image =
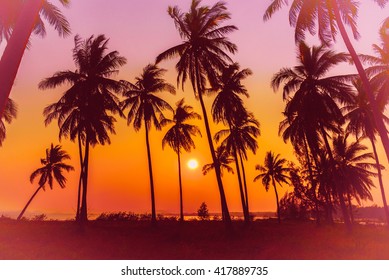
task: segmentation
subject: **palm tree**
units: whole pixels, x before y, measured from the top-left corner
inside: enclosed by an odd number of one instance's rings
[[[46,157],[41,160],[42,167],[37,169],[31,174],[30,178],[31,184],[37,176],[40,176],[39,181],[39,186],[27,203],[16,220],[20,220],[23,216],[26,210],[32,201],[39,191],[41,189],[45,190],[46,183],[52,190],[54,180],[57,181],[61,188],[64,188],[66,183],[66,179],[63,174],[64,170],[68,172],[74,170],[74,168],[67,164],[63,163],[63,161],[71,158],[59,145],[53,146],[52,143],[50,148],[46,150]]]
[[[259,170],[261,173],[254,178],[254,182],[262,178],[262,183],[265,187],[266,191],[270,190],[269,189],[270,183],[273,185],[276,197],[278,222],[281,223],[279,203],[279,199],[276,184],[277,182],[282,188],[282,183],[288,183],[289,176],[285,174],[291,170],[284,166],[287,162],[285,159],[281,158],[279,153],[275,157],[273,152],[270,151],[266,153],[264,165],[256,165],[256,170]]]
[[[159,68],[155,65],[149,63],[143,70],[142,74],[136,78],[136,83],[134,84],[123,80],[122,83],[126,88],[124,93],[125,99],[120,103],[123,110],[128,108],[127,123],[129,126],[132,122],[135,131],[140,131],[143,121],[145,125],[145,131],[148,162],[149,175],[151,195],[151,201],[152,215],[151,220],[154,225],[156,222],[156,211],[155,204],[154,185],[149,137],[149,131],[152,125],[159,131],[161,128],[161,120],[165,118],[163,114],[163,110],[173,110],[169,104],[161,98],[154,94],[158,93],[167,92],[175,95],[175,87],[165,81],[162,77],[166,70]]]
[[[48,1],[44,0],[28,0],[30,1],[17,0],[13,1],[3,1],[0,4],[0,42],[4,37],[8,42],[0,61],[0,92],[0,119],[6,105],[11,89],[19,67],[24,51],[27,45],[32,32],[39,35],[44,36],[46,32],[45,26],[42,17],[46,19],[58,32],[61,37],[70,34],[70,28],[68,22],[59,9]],[[68,6],[70,0],[58,0],[64,7]]]
[[[355,80],[353,84],[356,90],[352,102],[347,104],[343,109],[346,111],[345,118],[349,121],[346,129],[346,133],[351,133],[355,135],[357,139],[366,137],[369,139],[373,149],[374,157],[376,164],[376,168],[378,173],[378,177],[384,208],[388,226],[389,224],[389,211],[386,198],[382,177],[381,167],[375,143],[376,138],[375,136],[377,131],[374,125],[373,126],[371,109],[365,92],[359,80]],[[382,117],[386,123],[389,123],[389,119],[381,111]]]
[[[11,123],[14,118],[16,118],[17,114],[17,108],[16,104],[12,99],[8,99],[8,101],[5,108],[4,113],[1,119],[0,120],[0,146],[1,148],[2,144],[6,137],[6,130],[5,123],[3,122],[10,123]]]
[[[180,197],[180,222],[184,221],[183,206],[183,190],[182,186],[181,165],[181,156],[180,158],[181,150],[183,149],[188,152],[190,152],[192,148],[195,148],[195,144],[191,136],[196,136],[198,133],[201,137],[201,133],[198,127],[187,123],[188,120],[197,119],[201,119],[201,116],[193,111],[193,107],[184,104],[184,99],[182,99],[176,103],[177,108],[175,110],[173,114],[173,120],[167,119],[162,120],[161,124],[162,126],[171,125],[170,129],[166,133],[162,141],[163,149],[167,143],[177,154],[178,164],[179,183]]]
[[[380,113],[379,106],[374,97],[374,93],[360,59],[355,50],[348,35],[344,24],[349,25],[353,33],[355,39],[359,39],[359,34],[357,28],[356,21],[358,10],[359,1],[349,1],[331,0],[327,1],[317,0],[293,0],[289,13],[289,19],[290,23],[295,29],[295,38],[296,42],[304,41],[306,30],[314,35],[317,31],[322,44],[328,44],[334,40],[338,31],[339,31],[355,65],[365,91],[367,95],[375,123],[386,153],[387,159],[389,162],[389,139],[386,127]],[[273,0],[272,4],[268,8],[263,17],[266,22],[273,14],[283,6],[288,4],[288,0]],[[383,7],[389,0],[373,0]],[[318,27],[316,30],[316,23]]]
[[[176,65],[176,69],[178,73],[177,84],[182,83],[182,88],[189,77],[195,94],[199,100],[205,125],[207,138],[213,163],[215,164],[215,171],[221,202],[222,216],[227,225],[231,224],[231,219],[229,213],[221,176],[220,167],[217,163],[216,153],[213,142],[206,109],[203,98],[204,93],[207,85],[207,81],[212,85],[216,85],[217,72],[222,70],[227,64],[227,62],[233,62],[226,52],[235,53],[237,49],[236,45],[229,41],[226,35],[238,28],[232,25],[221,25],[224,21],[231,19],[224,2],[218,2],[212,6],[200,6],[201,0],[192,0],[191,6],[188,13],[181,12],[178,6],[168,8],[168,13],[173,19],[176,27],[183,41],[182,43],[171,48],[158,55],[156,59],[157,63],[163,60],[172,58],[179,57],[179,61]]]
[[[106,53],[108,41],[103,34],[96,37],[92,36],[83,41],[79,36],[75,36],[75,45],[72,56],[78,70],[72,71],[68,70],[56,72],[53,76],[42,80],[39,85],[39,89],[48,89],[55,88],[64,84],[69,84],[70,88],[65,91],[60,100],[44,108],[45,122],[46,126],[57,118],[59,129],[59,137],[70,138],[71,141],[78,141],[80,162],[80,178],[76,220],[83,222],[87,221],[87,190],[90,146],[98,144],[110,144],[109,133],[115,133],[114,126],[115,119],[111,114],[117,114],[124,116],[119,106],[119,99],[113,94],[122,90],[122,83],[109,78],[118,72],[118,68],[126,63],[126,59],[116,51]],[[81,192],[81,182],[82,184],[82,199],[80,198]]]
[[[248,114],[245,118],[239,119],[235,117],[234,123],[230,123],[230,129],[224,129],[215,134],[216,143],[224,139],[221,144],[229,154],[233,156],[235,161],[241,198],[242,208],[244,213],[245,221],[248,223],[250,219],[248,203],[248,196],[247,185],[242,183],[239,161],[243,169],[243,158],[247,161],[247,151],[249,148],[255,155],[258,145],[256,139],[260,134],[259,123],[253,116],[252,114]]]
[[[299,52],[298,56],[299,64],[293,68],[284,68],[274,75],[271,82],[274,92],[278,89],[281,83],[284,83],[283,90],[283,98],[288,101],[284,112],[287,121],[281,125],[284,126],[294,122],[294,131],[287,132],[298,133],[293,138],[299,142],[293,145],[298,148],[302,143],[308,145],[317,164],[318,162],[318,155],[325,156],[321,151],[320,143],[324,143],[324,146],[332,162],[331,148],[328,139],[328,132],[338,133],[344,121],[343,116],[338,104],[350,101],[352,97],[352,89],[346,82],[356,76],[352,75],[342,75],[327,77],[328,71],[341,62],[347,61],[347,55],[343,53],[337,53],[327,49],[323,46],[309,48],[303,41],[299,45]],[[342,210],[347,227],[348,225],[347,210],[343,200],[340,200]]]
[[[221,172],[221,176],[223,176],[223,170],[225,170],[229,173],[235,174],[234,173],[233,168],[230,167],[230,164],[235,161],[234,160],[230,155],[226,149],[225,146],[219,146],[216,151],[217,161],[217,165],[221,166],[220,167]],[[213,163],[205,164],[202,169],[203,175],[207,175],[210,171],[215,169],[216,164],[212,162]]]
[[[223,69],[222,73],[218,77],[218,84],[211,90],[217,92],[217,94],[212,105],[211,111],[213,119],[216,123],[222,122],[226,124],[231,132],[234,128],[236,132],[236,127],[241,125],[250,118],[248,113],[243,104],[243,102],[239,95],[249,97],[246,87],[242,84],[242,80],[252,74],[252,71],[248,68],[241,70],[238,63],[233,63]],[[235,157],[235,161],[238,175],[238,180],[240,188],[242,201],[242,205],[246,222],[249,222],[249,207],[247,187],[246,178],[241,150],[231,149],[231,153]],[[254,137],[259,136],[259,128],[258,130]],[[256,147],[252,150],[255,154]],[[240,163],[238,160],[238,154],[240,159]],[[259,122],[255,123],[259,126]],[[240,173],[240,166],[242,170]],[[243,184],[242,182],[242,178],[243,176]]]

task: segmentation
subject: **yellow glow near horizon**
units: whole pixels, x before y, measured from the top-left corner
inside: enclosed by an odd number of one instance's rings
[[[190,159],[187,163],[188,168],[192,170],[197,169],[199,165],[198,161],[195,159]]]

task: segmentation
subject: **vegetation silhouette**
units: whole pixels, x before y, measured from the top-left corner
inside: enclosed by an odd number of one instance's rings
[[[0,119],[2,116],[10,93],[25,49],[28,44],[30,36],[32,32],[43,37],[46,33],[46,29],[42,17],[48,21],[56,30],[60,36],[65,36],[70,34],[70,28],[68,22],[59,9],[48,1],[44,0],[31,0],[29,1],[17,0],[11,1],[1,1],[0,6],[0,42],[5,39],[7,43],[0,61],[0,92]],[[58,0],[64,7],[68,6],[70,0]]]
[[[310,159],[311,156],[317,168],[320,159],[328,155],[334,166],[334,162],[331,149],[328,141],[329,133],[339,133],[344,120],[342,112],[337,102],[342,103],[349,102],[352,98],[352,89],[350,85],[346,83],[354,78],[354,75],[347,75],[327,76],[328,71],[341,62],[347,61],[347,55],[343,53],[337,53],[322,46],[308,47],[304,42],[300,42],[298,50],[298,65],[292,68],[283,68],[273,76],[271,84],[275,92],[283,82],[283,99],[287,102],[284,114],[286,118],[280,125],[280,132],[282,132],[284,140],[291,140],[295,151],[304,150],[310,173],[312,173],[312,163]],[[327,201],[328,218],[332,221],[332,209],[331,194],[341,198],[335,182],[331,185],[331,189],[327,189],[319,185],[320,189],[318,191]],[[346,226],[350,227],[350,222],[344,199],[340,199],[340,204]],[[316,193],[316,184],[311,177],[312,189]]]
[[[243,101],[239,95],[249,97],[247,90],[241,81],[253,73],[249,68],[241,70],[238,63],[234,63],[223,69],[222,73],[218,77],[218,81],[217,86],[211,90],[218,93],[213,102],[211,111],[213,119],[217,123],[222,122],[228,126],[229,130],[229,136],[223,141],[221,145],[226,145],[227,150],[234,157],[235,161],[243,211],[245,220],[248,224],[250,220],[248,196],[246,177],[244,169],[243,158],[247,160],[247,156],[246,149],[250,149],[254,154],[259,146],[254,138],[260,135],[259,127],[259,123],[254,119],[253,115],[249,114],[244,106]],[[227,130],[223,130],[215,135],[216,143],[219,139],[219,135],[228,133]],[[253,124],[248,130],[247,122]]]
[[[345,111],[345,117],[348,122],[346,129],[346,133],[351,133],[355,135],[357,140],[359,139],[368,138],[371,144],[373,151],[376,164],[376,168],[378,173],[378,180],[380,188],[386,220],[387,225],[389,226],[389,211],[384,188],[382,176],[381,165],[379,159],[375,142],[376,138],[375,136],[377,132],[376,128],[371,120],[372,118],[371,108],[368,104],[368,100],[360,81],[356,79],[353,83],[355,90],[352,100],[344,106],[343,110]],[[389,119],[385,116],[383,111],[385,107],[381,105],[381,116],[387,124],[389,123]]]
[[[147,152],[149,175],[151,195],[151,202],[152,214],[151,221],[153,225],[157,222],[155,200],[154,182],[152,166],[151,151],[149,140],[149,131],[153,125],[158,130],[162,129],[161,121],[165,118],[163,112],[165,110],[173,111],[172,108],[166,101],[154,94],[159,93],[167,92],[172,94],[176,93],[175,87],[165,81],[162,77],[166,70],[162,69],[155,65],[149,63],[143,70],[142,74],[136,78],[135,84],[125,81],[121,81],[125,88],[123,95],[125,98],[120,104],[123,110],[129,109],[127,116],[127,123],[129,126],[132,122],[135,131],[139,131],[143,122],[145,126],[145,137]]]
[[[216,161],[219,166],[220,166],[221,176],[223,176],[223,170],[225,170],[229,173],[230,173],[234,174],[234,169],[229,166],[234,160],[228,152],[225,146],[219,146],[216,150]],[[203,175],[207,175],[211,170],[214,170],[215,166],[215,162],[210,163],[203,166],[202,171]]]
[[[9,98],[7,103],[3,114],[1,118],[0,119],[0,147],[1,147],[6,137],[6,130],[5,123],[11,124],[9,123],[13,122],[11,121],[17,117],[17,106],[15,102],[11,99]]]
[[[209,147],[213,162],[220,196],[223,221],[229,226],[231,221],[221,176],[220,167],[217,161],[216,154],[213,142],[206,108],[204,102],[204,94],[207,86],[207,82],[212,86],[216,84],[217,72],[222,70],[227,64],[233,62],[226,52],[234,54],[237,49],[236,45],[229,41],[226,35],[237,29],[234,25],[220,25],[231,17],[228,12],[224,2],[218,2],[211,6],[200,6],[201,1],[197,0],[193,0],[190,7],[189,12],[185,13],[180,10],[178,6],[168,8],[168,13],[172,18],[183,42],[159,54],[156,59],[157,64],[163,60],[179,57],[176,67],[178,73],[177,80],[177,84],[182,83],[182,88],[189,77],[194,92],[200,103]]]
[[[265,156],[264,165],[259,165],[261,164],[256,165],[256,170],[261,172],[254,178],[254,182],[261,179],[262,183],[265,187],[268,192],[270,184],[272,184],[275,192],[277,208],[277,213],[278,223],[281,223],[280,209],[279,202],[279,198],[276,184],[278,183],[282,188],[282,183],[287,184],[291,178],[286,174],[290,172],[290,168],[285,166],[287,162],[284,158],[280,158],[280,154],[274,155],[274,152],[268,151]]]
[[[64,188],[66,183],[66,178],[63,174],[64,170],[68,172],[74,170],[73,167],[63,162],[65,160],[69,160],[70,156],[59,145],[53,146],[52,143],[50,148],[46,150],[46,154],[45,158],[41,159],[41,163],[42,167],[37,169],[31,174],[30,178],[31,184],[37,176],[40,176],[38,184],[39,186],[27,203],[17,218],[19,221],[23,216],[26,210],[34,198],[41,189],[45,190],[46,183],[52,190],[54,181],[55,179],[61,188]]]
[[[200,220],[209,220],[210,216],[209,218],[209,212],[207,204],[204,202],[202,202],[198,210],[197,209],[197,214]]]
[[[92,36],[84,40],[77,35],[74,40],[73,59],[78,70],[72,71],[68,70],[56,72],[53,76],[42,80],[39,84],[39,89],[52,89],[67,83],[71,87],[66,90],[58,101],[46,107],[43,112],[46,126],[57,118],[59,130],[59,138],[65,137],[73,141],[78,140],[80,164],[80,176],[76,220],[83,223],[88,220],[87,207],[87,193],[90,146],[110,144],[109,133],[115,133],[114,124],[117,120],[110,114],[117,114],[124,117],[119,104],[119,99],[114,94],[121,92],[123,86],[120,82],[109,78],[118,72],[118,68],[126,63],[126,59],[116,51],[107,52],[107,45],[109,41],[104,35]],[[81,187],[82,185],[82,196],[80,200]]]
[[[374,97],[374,93],[366,72],[361,62],[359,55],[357,54],[345,28],[345,24],[351,28],[354,39],[359,39],[360,35],[358,32],[356,21],[358,12],[359,1],[351,1],[345,2],[337,0],[324,1],[318,0],[293,0],[289,13],[290,25],[295,28],[295,43],[304,41],[305,37],[305,32],[308,31],[314,36],[317,30],[318,36],[322,44],[329,46],[336,38],[338,31],[340,32],[342,38],[356,68],[369,101],[373,118],[382,142],[387,158],[389,163],[389,140],[388,133],[380,112],[379,105]],[[283,6],[288,5],[288,1],[282,0],[274,0],[266,11],[263,17],[265,21],[271,18],[272,15]],[[373,0],[382,8],[387,4],[388,0]],[[344,207],[342,206],[342,212]]]
[[[186,152],[190,152],[192,148],[195,148],[195,144],[191,136],[201,135],[200,129],[196,125],[192,125],[186,122],[193,119],[201,120],[201,116],[195,112],[193,112],[193,107],[185,104],[184,98],[176,103],[176,108],[173,113],[173,119],[166,119],[166,118],[161,121],[161,126],[165,126],[172,125],[165,134],[162,140],[162,147],[165,147],[166,144],[170,146],[177,154],[178,166],[179,188],[180,192],[180,221],[183,222],[184,220],[183,201],[183,189],[182,185],[181,164],[181,151],[183,148]]]

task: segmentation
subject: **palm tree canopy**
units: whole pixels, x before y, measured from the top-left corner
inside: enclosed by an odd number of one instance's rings
[[[133,123],[133,127],[137,132],[142,126],[143,119],[148,129],[149,129],[152,123],[158,130],[162,128],[160,123],[163,118],[164,120],[163,110],[168,110],[173,111],[172,107],[165,101],[161,98],[155,95],[156,93],[167,92],[174,94],[176,93],[175,87],[165,81],[162,77],[166,70],[160,68],[154,64],[148,64],[143,70],[142,74],[136,78],[135,84],[125,81],[121,81],[125,88],[125,92],[122,94],[126,97],[120,104],[123,110],[128,108],[129,110],[127,117],[128,124]]]
[[[14,118],[16,118],[17,114],[17,108],[16,104],[12,99],[8,99],[4,112],[1,119],[0,120],[0,146],[1,148],[2,144],[5,139],[6,135],[6,130],[5,123],[3,122],[10,123],[11,123]]]
[[[344,23],[348,25],[351,29],[355,39],[358,39],[360,36],[358,32],[356,20],[358,16],[358,11],[359,1],[349,0],[331,0],[327,1],[319,0],[293,0],[290,5],[289,16],[289,24],[295,28],[295,41],[300,42],[305,40],[305,32],[307,31],[313,35],[317,34],[322,44],[328,45],[331,41],[336,41],[336,36],[338,32],[338,28],[335,17],[333,5],[338,5],[339,11]],[[269,20],[273,14],[279,10],[284,6],[289,6],[289,0],[273,0],[267,9],[263,17],[264,22],[265,21]],[[373,0],[382,7],[389,1],[387,0]]]
[[[46,34],[46,28],[44,22],[45,19],[49,24],[53,26],[60,36],[65,36],[71,34],[69,23],[62,13],[60,9],[49,1],[45,0],[43,2],[33,30],[34,34],[44,37]],[[8,41],[25,2],[25,0],[0,0],[0,44],[4,38]],[[70,3],[70,0],[59,0],[60,4],[65,7],[68,7]]]
[[[224,146],[219,146],[216,151],[217,163],[220,167],[221,174],[223,174],[223,170],[225,170],[229,173],[230,173],[234,174],[233,167],[232,169],[229,165],[234,162],[234,160],[225,148]],[[203,175],[205,175],[215,168],[215,163],[211,163],[209,164],[205,164],[202,169]]]
[[[201,116],[193,111],[193,107],[185,104],[183,98],[180,101],[176,103],[177,108],[175,109],[172,120],[168,119],[163,119],[161,122],[161,126],[172,125],[170,129],[166,133],[162,141],[162,145],[164,148],[167,143],[176,153],[180,153],[182,147],[185,151],[190,152],[191,148],[195,148],[195,144],[191,136],[196,136],[197,134],[201,136],[201,132],[197,126],[186,123],[188,120],[197,119],[201,119]]]
[[[258,148],[258,144],[256,139],[260,134],[260,125],[258,121],[254,118],[253,114],[248,114],[247,117],[235,120],[236,122],[232,124],[229,129],[224,129],[215,134],[214,138],[217,143],[224,138],[220,146],[224,146],[226,150],[229,154],[234,154],[235,151],[241,153],[243,158],[247,159],[247,149],[251,150],[255,154]]]
[[[126,59],[118,54],[117,50],[107,53],[108,40],[103,34],[96,37],[92,36],[83,41],[78,35],[74,38],[75,44],[73,51],[73,59],[77,67],[77,71],[61,71],[57,72],[51,77],[47,78],[40,82],[39,89],[45,89],[54,88],[66,84],[70,85],[58,102],[50,105],[44,109],[45,123],[47,126],[53,119],[58,119],[58,125],[60,128],[60,137],[69,137],[72,141],[79,135],[84,142],[87,134],[91,145],[110,143],[109,132],[114,134],[114,122],[117,120],[107,112],[116,113],[123,116],[119,103],[119,99],[113,94],[122,90],[122,84],[110,78],[118,72],[118,68],[126,63]]]
[[[265,156],[264,165],[256,165],[256,170],[259,170],[261,173],[254,178],[254,182],[262,178],[262,183],[265,187],[268,192],[270,184],[273,180],[280,185],[283,183],[288,183],[289,177],[286,173],[290,172],[290,168],[284,166],[287,162],[286,159],[280,158],[280,153],[274,156],[274,152],[268,151]]]
[[[176,6],[168,8],[168,13],[173,19],[176,27],[183,41],[182,43],[167,50],[157,56],[156,63],[166,59],[180,57],[176,67],[178,73],[177,82],[177,86],[181,83],[183,88],[188,78],[190,79],[194,92],[198,94],[202,92],[206,87],[207,77],[212,86],[216,81],[216,74],[224,68],[228,62],[233,62],[226,51],[231,53],[235,53],[237,49],[236,45],[230,42],[225,36],[229,33],[237,29],[234,25],[227,25],[221,26],[222,22],[231,19],[224,2],[218,2],[212,6],[200,6],[201,0],[192,0],[191,6],[188,13],[183,12]]]
[[[244,118],[247,114],[243,104],[243,101],[239,95],[249,97],[246,87],[241,82],[250,75],[252,75],[252,71],[248,68],[240,70],[240,67],[238,63],[233,63],[223,69],[222,73],[218,77],[218,81],[216,87],[211,91],[216,91],[217,94],[213,102],[211,112],[212,112],[212,116],[215,122],[223,122],[229,125],[237,118]]]
[[[30,175],[30,180],[32,184],[34,180],[37,176],[40,176],[39,181],[39,186],[45,189],[46,182],[49,186],[52,190],[54,180],[57,181],[61,188],[64,188],[66,183],[66,179],[63,174],[63,170],[68,172],[74,170],[74,168],[67,164],[62,162],[71,158],[64,150],[63,151],[61,146],[57,145],[54,147],[52,143],[50,149],[46,149],[46,158],[41,159],[41,163],[42,167],[37,169]]]

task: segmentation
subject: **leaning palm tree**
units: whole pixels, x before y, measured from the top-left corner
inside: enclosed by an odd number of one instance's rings
[[[262,178],[262,183],[265,187],[267,192],[271,183],[273,185],[276,197],[278,222],[281,223],[280,213],[279,202],[278,194],[276,184],[277,182],[281,187],[283,183],[288,183],[289,179],[290,179],[288,175],[286,175],[290,170],[290,168],[284,166],[287,162],[285,159],[281,158],[279,153],[275,157],[273,152],[270,151],[266,153],[264,165],[256,165],[256,170],[259,170],[261,172],[254,178],[254,182]]]
[[[165,81],[162,77],[166,70],[160,68],[153,64],[148,64],[143,70],[142,74],[136,78],[135,84],[125,81],[121,81],[125,88],[124,94],[125,98],[121,103],[122,110],[129,109],[127,117],[127,123],[129,126],[132,122],[135,131],[140,131],[143,122],[145,126],[146,146],[147,152],[149,175],[151,195],[151,203],[152,213],[151,220],[154,225],[156,222],[156,213],[155,202],[154,185],[150,145],[149,140],[149,132],[153,124],[157,130],[161,130],[161,120],[165,118],[163,112],[165,110],[173,110],[171,106],[164,100],[156,95],[156,93],[160,93],[167,92],[175,95],[175,87]]]
[[[207,113],[203,98],[205,90],[207,86],[207,81],[212,85],[216,85],[216,80],[217,72],[222,70],[227,64],[233,62],[226,52],[235,53],[237,49],[236,45],[229,41],[226,35],[238,28],[232,25],[220,25],[231,17],[228,12],[224,2],[218,2],[212,6],[200,6],[201,1],[197,0],[192,0],[191,6],[188,13],[181,12],[178,6],[168,8],[168,13],[172,17],[183,42],[165,51],[156,57],[156,62],[176,57],[180,57],[175,69],[178,71],[177,84],[182,83],[182,88],[189,77],[193,90],[200,103],[212,160],[215,165],[215,172],[220,196],[223,219],[228,226],[231,222],[220,172],[220,166],[218,165]]]
[[[387,222],[389,226],[389,211],[386,198],[385,191],[383,183],[382,174],[380,166],[381,166],[379,159],[375,142],[376,138],[375,136],[377,131],[376,128],[371,121],[372,117],[371,109],[368,103],[369,103],[364,90],[359,80],[355,80],[353,84],[355,88],[355,94],[351,102],[346,105],[343,109],[346,111],[345,118],[349,121],[346,128],[346,133],[351,133],[355,135],[357,139],[367,137],[372,145],[374,156],[376,163],[376,167],[378,174],[378,179],[385,213]],[[385,116],[381,110],[382,117],[386,123],[389,123],[389,118]]]
[[[5,39],[8,41],[0,61],[0,92],[0,118],[1,118],[13,84],[25,49],[27,45],[32,32],[42,36],[46,35],[46,29],[42,18],[46,19],[58,32],[61,37],[70,34],[70,30],[69,23],[57,7],[46,0],[31,0],[27,1],[19,0],[3,1],[0,4],[0,40]],[[58,0],[64,7],[68,6],[70,0]]]
[[[40,176],[38,184],[39,186],[27,203],[16,220],[20,220],[23,216],[26,210],[34,198],[41,189],[45,190],[46,183],[52,190],[53,186],[54,180],[57,181],[61,188],[64,188],[66,183],[66,179],[62,172],[66,171],[68,172],[74,170],[73,167],[63,162],[63,161],[71,158],[59,145],[53,146],[53,143],[50,148],[46,150],[46,157],[41,160],[42,167],[37,169],[31,174],[30,178],[31,184],[37,176]]]
[[[16,118],[17,114],[17,108],[16,104],[12,99],[8,99],[8,101],[5,108],[4,113],[1,119],[0,120],[0,148],[6,137],[6,130],[5,123],[3,122],[10,123],[11,123],[14,118]]]
[[[92,36],[83,41],[79,36],[75,36],[75,45],[72,56],[78,70],[72,71],[68,70],[56,72],[53,76],[42,80],[39,85],[39,89],[51,89],[66,84],[71,85],[59,100],[44,109],[45,125],[50,124],[53,120],[58,119],[59,138],[65,137],[78,142],[80,162],[80,174],[76,220],[83,222],[87,221],[87,191],[90,147],[99,144],[110,144],[109,133],[115,133],[114,126],[115,119],[112,114],[123,115],[119,105],[119,101],[115,94],[122,90],[122,83],[110,78],[118,72],[118,68],[126,63],[126,59],[116,51],[106,53],[108,41],[103,34],[96,37]],[[81,197],[81,185],[82,183],[82,199]]]
[[[181,165],[181,149],[185,150],[186,152],[190,152],[192,148],[195,148],[195,144],[191,136],[201,135],[199,128],[195,125],[187,123],[187,121],[195,119],[201,119],[201,116],[193,111],[193,107],[184,104],[184,99],[182,99],[176,103],[177,108],[175,110],[173,114],[173,120],[165,119],[161,121],[161,126],[171,125],[170,129],[166,133],[162,141],[163,149],[167,143],[177,154],[178,164],[178,170],[180,197],[180,222],[184,221],[183,206],[183,190],[182,186]]]
[[[380,113],[379,106],[374,97],[374,93],[360,59],[353,46],[345,28],[345,24],[349,25],[355,39],[359,38],[356,21],[358,11],[359,1],[352,1],[330,0],[326,1],[318,0],[293,0],[289,12],[289,21],[291,26],[295,27],[295,38],[296,42],[302,42],[305,38],[305,32],[308,31],[313,35],[317,32],[322,44],[328,45],[335,40],[336,36],[339,31],[355,65],[362,82],[362,85],[367,95],[375,123],[386,153],[387,159],[389,162],[389,139],[386,127]],[[267,9],[263,17],[265,21],[271,18],[271,16],[283,6],[288,4],[288,0],[274,0]],[[373,0],[383,7],[389,0]]]

